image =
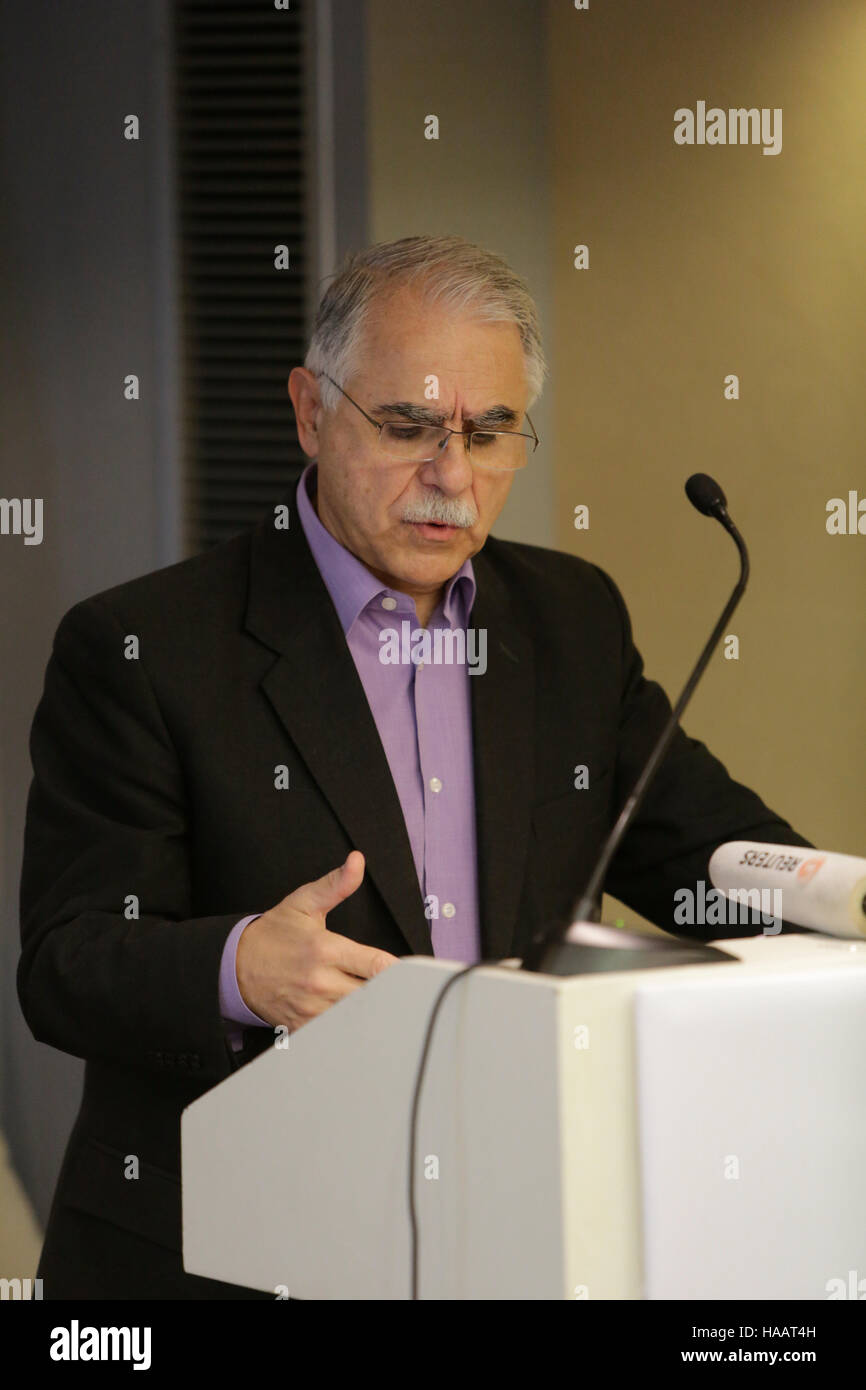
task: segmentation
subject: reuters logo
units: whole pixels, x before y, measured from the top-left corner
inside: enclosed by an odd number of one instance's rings
[[[797,879],[807,882],[811,880],[825,862],[825,856],[818,856],[805,860],[797,872]]]

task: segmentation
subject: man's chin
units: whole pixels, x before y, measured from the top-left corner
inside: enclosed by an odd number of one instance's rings
[[[393,556],[390,571],[399,581],[398,588],[401,584],[410,588],[426,588],[444,585],[460,568],[469,553],[463,545],[447,544],[438,546],[421,544],[410,555],[405,552]]]

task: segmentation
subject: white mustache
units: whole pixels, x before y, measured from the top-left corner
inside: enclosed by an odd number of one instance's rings
[[[401,518],[404,522],[425,523],[437,522],[441,524],[462,528],[469,528],[476,524],[478,517],[477,510],[467,503],[459,499],[449,499],[439,494],[425,497],[406,505]]]

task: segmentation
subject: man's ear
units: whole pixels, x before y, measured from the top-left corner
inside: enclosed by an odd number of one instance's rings
[[[318,380],[306,367],[296,367],[291,371],[288,381],[288,390],[294,409],[298,439],[302,449],[309,458],[317,458],[319,451],[319,430],[322,408]]]

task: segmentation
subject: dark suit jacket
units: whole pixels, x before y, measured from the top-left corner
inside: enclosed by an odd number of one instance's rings
[[[224,941],[239,916],[269,908],[289,892],[340,864],[353,846],[366,855],[367,871],[361,888],[328,916],[331,929],[398,955],[431,953],[430,934],[400,806],[380,740],[339,622],[293,509],[288,532],[269,524],[191,559],[77,604],[60,623],[31,737],[34,779],[29,801],[22,887],[21,1005],[35,1038],[87,1060],[82,1108],[64,1158],[40,1269],[47,1297],[226,1297],[239,1291],[184,1275],[180,1264],[179,1121],[182,1108],[273,1041],[269,1029],[248,1029],[242,1054],[231,1053],[218,1007],[218,973]],[[482,934],[485,959],[518,955],[536,929],[567,914],[670,709],[661,687],[645,679],[621,596],[601,569],[563,553],[490,539],[474,560],[478,588],[471,624],[488,630],[488,672],[471,678]],[[679,732],[656,783],[609,874],[608,889],[657,924],[674,931],[672,893],[704,877],[712,848],[730,837],[808,844],[724,769],[702,744]],[[574,790],[575,765],[589,766],[589,789]],[[140,1178],[123,1177],[127,1155],[139,1157]],[[273,786],[278,765],[289,766],[289,790]],[[124,657],[128,636],[139,639],[138,660]]]

